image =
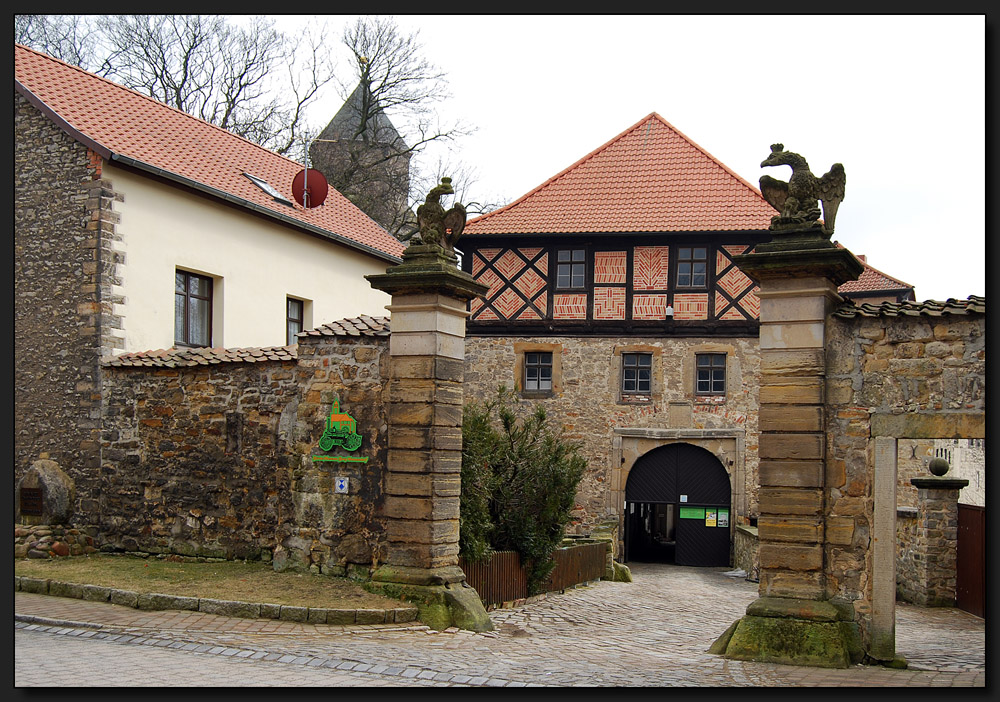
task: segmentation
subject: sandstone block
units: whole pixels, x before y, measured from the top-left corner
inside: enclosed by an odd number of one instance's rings
[[[388,540],[396,542],[407,542],[429,544],[434,543],[457,542],[459,534],[459,519],[431,520],[409,520],[397,519],[388,521],[386,532],[386,536]]]
[[[804,404],[821,405],[824,400],[824,388],[822,378],[791,378],[769,379],[762,377],[759,392],[759,398],[761,405],[770,404]]]
[[[759,442],[759,455],[761,459],[822,460],[824,456],[825,436],[819,433],[785,434],[768,433],[760,435]]]
[[[818,543],[823,541],[824,526],[821,517],[782,517],[767,515],[761,515],[758,520],[758,532],[761,542],[768,541],[803,543]]]
[[[760,461],[758,470],[760,486],[783,487],[822,487],[824,463],[818,460],[810,461],[799,461],[766,459]]]
[[[822,572],[817,571],[760,570],[760,593],[773,597],[786,597],[819,600],[825,597],[825,581]]]
[[[831,544],[849,546],[854,538],[854,517],[830,516],[826,518],[826,543]]]
[[[768,350],[761,352],[760,365],[762,376],[806,377],[823,375],[825,368],[824,352],[820,349],[799,349],[793,350],[788,349],[784,350]]]
[[[798,515],[821,514],[823,510],[823,495],[821,489],[808,489],[761,487],[758,496],[761,515]]]
[[[818,405],[761,405],[759,412],[758,424],[760,432],[818,432],[823,431],[823,408]]]

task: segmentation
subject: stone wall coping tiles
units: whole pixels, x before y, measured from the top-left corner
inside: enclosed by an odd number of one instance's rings
[[[295,361],[298,357],[297,344],[287,346],[234,348],[211,347],[191,348],[172,348],[125,353],[104,359],[101,364],[108,367],[190,367],[207,364],[271,361]],[[301,338],[318,337],[389,337],[389,318],[362,315],[356,318],[347,318],[324,324],[314,329],[302,332],[297,336]]]
[[[244,362],[251,363],[266,361],[295,361],[297,357],[297,345],[292,346],[253,348],[175,348],[138,352],[131,352],[104,359],[101,363],[107,367],[191,367],[201,365]]]
[[[863,303],[859,305],[849,300],[836,309],[832,314],[837,317],[848,319],[856,317],[876,317],[921,316],[937,317],[947,314],[963,315],[974,314],[985,314],[985,297],[972,295],[965,300],[950,298],[946,301],[927,300],[923,302],[905,301],[899,303],[885,302],[878,304]]]
[[[298,337],[335,336],[389,336],[389,318],[384,316],[374,316],[362,315],[356,318],[347,318],[324,324],[314,329],[301,332]]]

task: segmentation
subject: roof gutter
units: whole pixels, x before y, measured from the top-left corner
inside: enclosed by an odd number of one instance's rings
[[[73,138],[97,153],[107,160],[121,163],[205,193],[324,238],[332,240],[347,247],[364,252],[391,263],[401,263],[402,259],[344,236],[279,213],[245,199],[133,158],[112,152],[106,147],[80,132],[21,83],[15,79],[15,88],[34,106],[42,112]]]

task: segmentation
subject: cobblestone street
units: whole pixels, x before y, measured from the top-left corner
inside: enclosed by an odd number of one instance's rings
[[[910,664],[906,671],[860,665],[847,669],[823,669],[732,661],[706,653],[708,647],[757,597],[757,584],[723,574],[729,569],[632,564],[633,584],[601,581],[511,609],[492,611],[495,632],[433,631],[422,625],[325,626],[283,621],[237,619],[195,612],[142,612],[121,606],[18,592],[15,596],[15,685],[290,686],[420,685],[537,686],[985,686],[985,621],[956,609],[928,609],[902,603],[897,605],[897,650]],[[95,678],[87,669],[107,670],[107,677]]]

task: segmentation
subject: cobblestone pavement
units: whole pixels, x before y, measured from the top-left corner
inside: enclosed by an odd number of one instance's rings
[[[725,575],[726,568],[690,568],[668,565],[631,564],[634,583],[598,582],[514,608],[491,612],[495,632],[434,631],[422,625],[329,626],[280,621],[237,619],[195,612],[143,612],[115,605],[16,592],[15,685],[80,685],[80,678],[52,681],[66,660],[83,661],[86,650],[131,671],[99,685],[260,685],[633,686],[985,686],[985,621],[956,609],[926,609],[899,602],[897,609],[897,650],[910,664],[906,671],[859,665],[843,670],[732,661],[706,653],[708,646],[757,598],[757,584]]]

